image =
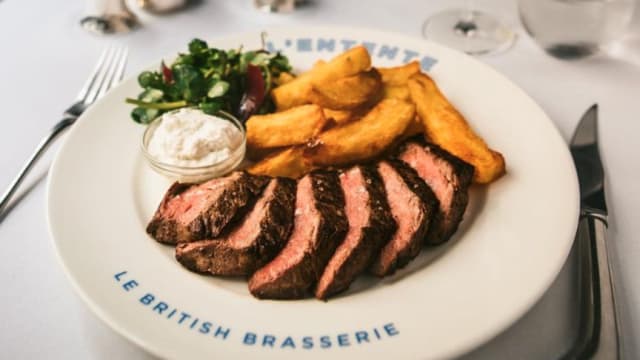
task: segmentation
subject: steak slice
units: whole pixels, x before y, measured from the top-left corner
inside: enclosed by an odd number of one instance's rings
[[[285,245],[293,226],[293,219],[296,185],[295,181],[287,178],[274,178],[270,182],[250,212],[240,221],[238,225],[224,236],[216,239],[199,241],[179,244],[176,248],[176,259],[184,266],[192,271],[217,275],[242,276],[250,275],[256,270],[271,260]]]
[[[429,188],[420,178],[416,172],[407,165],[397,160],[387,160],[378,163],[378,170],[383,180],[392,215],[397,224],[397,228],[392,238],[382,249],[370,268],[370,272],[378,276],[385,276],[393,274],[397,269],[405,266],[418,255],[421,249],[432,218],[437,208],[437,200]]]
[[[305,297],[321,275],[328,261],[338,245],[344,238],[348,229],[348,224],[344,211],[344,198],[337,173],[332,171],[313,171],[301,179],[298,183],[296,199],[294,227],[291,235],[284,249],[269,263],[255,272],[249,282],[249,291],[258,298],[287,299],[292,299]]]
[[[428,244],[439,244],[448,240],[457,229],[463,217],[468,201],[468,188],[473,178],[474,168],[469,164],[433,144],[423,144],[413,141],[406,143],[400,153],[399,158],[411,166],[429,186],[435,194],[439,201],[439,208],[437,219],[431,227],[426,240]]]
[[[315,296],[319,299],[323,299],[347,289],[356,278],[360,274],[369,266],[379,253],[382,247],[390,240],[396,229],[396,225],[387,202],[384,185],[380,176],[374,167],[356,166],[340,174],[340,181],[345,197],[345,212],[350,226],[344,241],[340,244],[325,268],[316,287]]]
[[[213,179],[201,184],[174,184],[170,187],[146,229],[148,234],[161,243],[173,244],[217,237],[231,221],[235,217],[245,209],[247,205],[261,192],[268,182],[269,178],[251,175],[245,172],[235,172],[225,177]]]

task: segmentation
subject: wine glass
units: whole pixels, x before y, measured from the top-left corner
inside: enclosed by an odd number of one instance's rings
[[[275,13],[280,12],[293,12],[298,1],[294,0],[253,0],[254,7],[260,10],[267,12]]]
[[[514,42],[516,38],[515,32],[510,28],[491,15],[474,9],[472,0],[467,0],[465,6],[460,9],[450,9],[433,15],[424,22],[422,35],[426,38],[469,54],[475,55],[499,52],[508,49]]]
[[[80,24],[87,31],[99,34],[120,33],[127,32],[139,26],[139,22],[136,16],[129,8],[125,0],[88,0],[86,4],[87,9],[86,11],[88,15],[81,19]]]

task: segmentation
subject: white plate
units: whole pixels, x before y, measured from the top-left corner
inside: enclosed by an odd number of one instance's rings
[[[311,299],[296,301],[260,301],[249,295],[244,281],[207,277],[188,272],[173,259],[172,249],[155,242],[145,234],[145,227],[169,183],[147,167],[139,148],[143,127],[132,122],[124,98],[139,93],[135,76],[126,81],[89,109],[72,129],[53,166],[49,180],[49,227],[62,263],[79,293],[97,315],[120,333],[152,353],[167,358],[189,358],[247,356],[266,358],[297,358],[302,355],[314,358],[442,358],[462,354],[490,339],[522,316],[549,287],[568,255],[578,219],[578,189],[574,167],[565,143],[543,111],[521,90],[503,76],[470,57],[430,42],[360,28],[283,28],[269,32],[270,46],[284,51],[297,69],[309,68],[317,58],[327,58],[358,42],[370,47],[375,66],[399,64],[411,59],[419,59],[441,88],[491,146],[501,151],[506,157],[509,174],[490,186],[472,189],[471,202],[460,230],[449,244],[425,252],[407,268],[385,281],[361,280],[346,294],[326,302]],[[259,31],[210,41],[211,45],[223,48],[259,48]]]

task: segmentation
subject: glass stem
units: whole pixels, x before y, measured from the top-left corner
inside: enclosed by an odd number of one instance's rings
[[[460,18],[454,27],[454,31],[460,35],[466,37],[472,37],[476,35],[477,26],[475,22],[474,10],[473,6],[475,2],[472,0],[466,0],[465,5]]]
[[[461,18],[462,22],[473,23],[474,21],[474,17],[475,1],[473,0],[466,0],[465,2],[462,19]]]

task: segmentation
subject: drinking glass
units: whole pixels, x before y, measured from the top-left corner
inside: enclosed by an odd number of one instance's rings
[[[635,0],[519,0],[519,14],[524,27],[536,42],[551,55],[565,59],[580,58],[593,54],[622,36],[631,20],[635,5]]]
[[[516,38],[514,31],[490,14],[474,9],[474,1],[468,0],[463,8],[446,10],[429,17],[423,25],[423,37],[473,55],[477,55],[502,51],[507,49],[512,45]]]

